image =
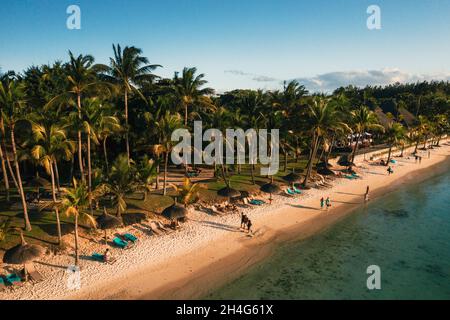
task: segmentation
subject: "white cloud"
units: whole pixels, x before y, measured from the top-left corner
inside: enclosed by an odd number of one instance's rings
[[[412,82],[438,80],[450,81],[450,73],[430,74],[413,74],[407,73],[395,68],[394,69],[386,68],[381,70],[351,71],[332,72],[318,75],[317,76],[308,78],[304,77],[296,78],[299,83],[305,85],[307,89],[313,92],[330,92],[342,86],[353,85],[359,87],[363,87],[369,85],[386,85],[398,82],[403,83],[410,83]]]
[[[255,74],[251,73],[248,73],[241,70],[225,70],[224,73],[229,73],[236,76],[244,76],[253,77],[251,78],[253,81],[260,82],[271,82],[278,81],[278,79],[268,76]]]

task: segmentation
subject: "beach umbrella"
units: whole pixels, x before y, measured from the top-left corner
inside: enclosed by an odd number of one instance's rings
[[[166,208],[162,211],[162,215],[167,218],[171,220],[177,220],[185,217],[187,213],[187,209],[182,205],[178,204],[175,202],[174,204]]]
[[[223,197],[232,198],[236,198],[241,196],[241,192],[235,189],[228,187],[226,187],[219,190],[218,191],[218,195],[222,196]]]
[[[122,225],[122,220],[119,218],[111,215],[107,213],[106,209],[104,206],[104,211],[102,215],[96,218],[96,222],[98,226],[101,230],[104,230],[105,244],[107,243],[107,230],[116,228]]]
[[[334,175],[334,172],[328,168],[326,167],[321,168],[317,169],[317,173],[323,175]]]
[[[260,187],[260,189],[262,192],[269,193],[270,195],[269,201],[272,202],[272,194],[275,193],[279,192],[280,190],[279,186],[277,184],[273,183],[273,178],[272,176],[272,181],[269,183],[265,184]]]
[[[282,178],[282,179],[290,184],[293,184],[301,180],[301,175],[294,172],[291,173],[283,177]]]
[[[26,243],[23,235],[23,231],[20,230],[21,243],[11,248],[6,251],[3,257],[3,262],[9,264],[24,265],[25,270],[25,264],[31,262],[40,258],[45,254],[45,250],[42,246],[31,244]],[[27,275],[25,271],[25,276],[27,281]]]

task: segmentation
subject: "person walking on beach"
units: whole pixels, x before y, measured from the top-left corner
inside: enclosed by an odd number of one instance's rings
[[[326,202],[326,209],[328,210],[331,206],[331,202],[329,197],[327,197]]]
[[[325,202],[323,196],[320,200],[321,211],[322,210],[323,210]]]
[[[252,223],[250,219],[248,219],[247,222],[247,229],[248,233],[251,233],[252,232],[251,227],[252,227]]]
[[[415,163],[419,162],[418,161],[418,157],[419,156],[415,155]]]
[[[430,150],[428,150],[428,159],[429,159],[431,154]]]
[[[390,165],[387,170],[389,176],[390,175],[394,172],[393,171]]]
[[[248,220],[248,218],[245,213],[242,213],[241,216],[241,228],[243,228],[245,230],[246,225]]]
[[[367,186],[366,191],[364,198],[364,201],[368,201],[369,199],[369,186]]]
[[[421,164],[422,158],[422,156],[419,156],[419,164]]]

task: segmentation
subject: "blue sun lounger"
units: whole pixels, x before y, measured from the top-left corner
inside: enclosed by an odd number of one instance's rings
[[[287,194],[292,195],[296,195],[296,192],[290,188],[287,188],[286,191]]]
[[[253,199],[249,201],[250,204],[257,205],[261,205],[265,203],[263,200],[255,199]]]
[[[126,233],[122,235],[125,239],[125,240],[133,242],[133,243],[138,241],[138,238],[132,234],[128,233]]]
[[[113,239],[113,243],[120,248],[125,249],[129,246],[129,243],[128,242],[117,237],[116,237]]]
[[[103,262],[104,260],[104,255],[102,254],[97,253],[93,253],[91,257],[96,261]]]
[[[16,283],[21,283],[22,281],[21,279],[17,274],[13,273],[14,274],[9,274],[6,276],[6,280],[9,284],[14,285]]]
[[[300,194],[302,193],[302,191],[298,189],[294,186],[293,189],[295,193]]]

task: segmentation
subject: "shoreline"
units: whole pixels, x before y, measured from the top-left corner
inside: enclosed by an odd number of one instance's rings
[[[203,268],[189,278],[177,281],[158,289],[136,298],[141,299],[198,299],[205,298],[207,294],[219,288],[223,285],[235,279],[270,256],[278,246],[294,241],[301,241],[324,231],[365,205],[362,194],[354,196],[347,201],[350,205],[334,207],[324,215],[316,216],[304,223],[297,223],[290,226],[275,230],[263,241],[243,247],[232,254]],[[370,191],[370,200],[379,200],[390,192],[402,185],[416,184],[436,176],[448,170],[450,162],[448,155],[443,160],[426,167],[410,172],[406,176],[402,176],[405,180],[396,179],[393,183],[386,186],[381,186]],[[219,277],[216,273],[222,273]]]
[[[46,279],[42,282],[34,285],[26,283],[23,287],[0,293],[0,299],[92,299],[198,299],[237,277],[253,266],[272,254],[279,244],[306,238],[324,230],[349,214],[356,208],[364,204],[363,195],[368,184],[371,190],[370,195],[371,199],[378,198],[402,184],[417,183],[448,169],[450,160],[450,146],[445,139],[441,147],[433,149],[431,159],[424,158],[421,165],[406,157],[397,159],[398,163],[393,166],[395,172],[391,177],[386,176],[386,167],[368,165],[359,155],[355,161],[363,179],[352,180],[336,179],[332,188],[324,190],[310,189],[295,199],[277,195],[273,204],[249,210],[243,209],[255,224],[254,236],[250,237],[238,229],[240,219],[239,215],[211,216],[195,211],[189,216],[189,220],[180,231],[164,236],[147,235],[141,227],[131,230],[139,235],[140,240],[136,247],[129,250],[111,249],[118,258],[114,266],[91,262],[82,262],[82,288],[75,292],[67,290],[67,276],[66,269],[73,259],[70,255],[65,255],[49,257],[36,265]],[[330,195],[333,207],[328,211],[317,209],[320,197]],[[83,254],[87,255],[96,250],[105,250],[103,245],[89,242],[85,246]]]

